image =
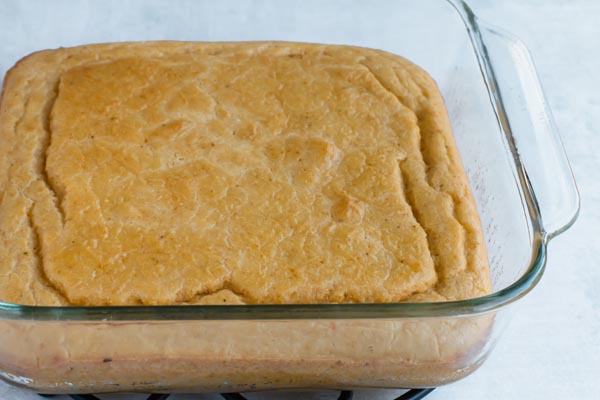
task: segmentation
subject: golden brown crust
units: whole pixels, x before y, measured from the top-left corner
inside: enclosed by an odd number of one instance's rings
[[[290,43],[219,43],[146,42],[86,46],[35,53],[17,64],[6,77],[0,108],[0,300],[25,304],[157,304],[222,302],[280,303],[433,301],[462,299],[487,294],[491,289],[481,226],[439,91],[428,74],[404,59],[381,51],[351,47]]]

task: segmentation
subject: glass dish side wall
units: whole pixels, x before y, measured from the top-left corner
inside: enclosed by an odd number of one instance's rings
[[[72,393],[124,391],[153,391],[224,392],[292,388],[412,388],[437,386],[452,382],[469,374],[483,362],[504,325],[504,315],[489,314],[476,316],[422,319],[291,320],[231,321],[52,322],[0,321],[2,378],[41,393]]]

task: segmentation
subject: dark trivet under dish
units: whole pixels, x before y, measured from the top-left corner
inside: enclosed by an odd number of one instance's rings
[[[412,389],[398,397],[389,400],[419,400],[424,398],[431,393],[435,389],[432,388],[428,389]],[[75,400],[102,400],[94,394],[68,394],[69,397]],[[221,393],[220,395],[226,400],[246,400],[248,399],[239,393]],[[147,400],[167,400],[172,394],[160,394],[157,393],[148,395]],[[341,391],[336,400],[349,400],[353,399],[354,393],[353,391]],[[40,394],[40,396],[48,398],[54,397],[55,395]]]

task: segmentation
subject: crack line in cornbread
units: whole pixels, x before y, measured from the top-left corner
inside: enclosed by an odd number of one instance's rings
[[[437,252],[431,242],[431,231],[427,226],[423,224],[418,207],[407,182],[411,182],[411,178],[409,174],[407,174],[403,165],[406,159],[398,162],[401,174],[401,182],[403,195],[407,203],[410,207],[413,215],[416,221],[427,234],[426,238],[429,251],[432,256],[435,255],[433,260],[436,268],[436,272],[439,275],[438,261],[437,260],[438,256]],[[400,106],[412,112],[416,120],[416,124],[420,132],[419,119],[417,114],[409,107],[404,104],[399,96],[389,87],[378,76],[363,59],[359,63],[364,66],[372,77],[374,78],[381,88],[394,97]],[[427,166],[427,162],[422,158],[425,168]],[[421,158],[423,156],[423,152],[421,152]]]
[[[454,297],[444,295],[453,285],[457,285],[457,277],[465,270],[476,272],[486,263],[481,234],[476,227],[480,224],[476,216],[474,204],[462,171],[456,169],[460,167],[460,161],[450,150],[452,138],[448,135],[449,127],[446,116],[439,117],[440,113],[444,113],[442,100],[438,93],[422,81],[417,82],[410,76],[410,82],[420,93],[412,107],[419,129],[417,133],[419,136],[421,161],[425,168],[425,183],[432,189],[449,199],[452,217],[460,229],[452,235],[462,242],[462,254],[455,254],[459,257],[452,268],[447,265],[448,257],[440,257],[439,251],[443,250],[446,234],[442,236],[436,231],[440,226],[436,225],[434,230],[428,225],[428,243],[435,242],[431,247],[436,260],[436,269],[439,279],[435,287],[438,295],[449,300]],[[368,68],[384,89],[392,94],[404,106],[401,90],[402,71],[395,70],[390,77],[385,75],[386,71],[378,70],[379,74],[368,66],[367,59],[362,59],[361,64]],[[489,283],[465,280],[462,285],[473,285],[471,289],[484,293],[489,289]],[[422,295],[411,296],[411,300],[418,301],[425,299]],[[422,201],[414,202],[422,207],[427,203]],[[440,163],[445,157],[446,161]],[[442,261],[446,264],[441,266]]]
[[[52,87],[48,94],[47,99],[39,116],[41,120],[42,130],[44,134],[39,137],[34,159],[34,170],[37,177],[28,185],[25,191],[35,191],[37,183],[41,182],[52,198],[53,205],[60,215],[64,225],[64,214],[61,207],[60,199],[47,175],[46,166],[46,154],[51,142],[52,133],[50,127],[50,119],[52,107],[58,95],[58,81]],[[32,287],[32,278],[37,278],[49,291],[54,293],[57,297],[63,300],[67,299],[64,292],[50,281],[47,276],[44,267],[44,261],[41,236],[39,230],[40,228],[36,222],[36,208],[40,205],[31,196],[26,196],[31,203],[28,207],[26,212],[27,220],[31,234],[31,251],[34,258],[34,272],[29,280],[28,286],[36,302],[39,300],[36,297],[36,291]],[[30,93],[24,105],[22,117],[24,120],[29,104],[29,99],[31,95]],[[16,128],[15,131],[19,135],[20,129]]]
[[[60,216],[63,227],[67,217],[66,216],[62,206],[63,199],[62,190],[57,190],[56,186],[48,174],[47,165],[47,152],[52,143],[52,132],[51,128],[52,112],[55,102],[59,95],[60,77],[59,77],[53,86],[46,103],[42,112],[43,127],[45,134],[41,140],[41,144],[40,155],[37,157],[38,161],[38,171],[40,178],[47,188],[53,198],[56,209]]]
[[[27,218],[31,232],[31,248],[35,261],[35,272],[32,276],[32,278],[38,278],[44,286],[62,300],[66,300],[65,294],[49,280],[43,267],[43,260],[42,245],[38,228],[35,222],[34,209],[36,203],[32,203],[27,212]],[[37,303],[38,301],[36,291],[32,286],[32,280],[29,280],[28,287]]]
[[[47,158],[47,151],[52,142],[51,117],[53,106],[59,94],[60,75],[47,95],[47,99],[44,105],[40,116],[44,134],[40,137],[35,166],[39,181],[41,181],[51,197],[53,205],[59,215],[62,226],[64,226],[65,220],[65,215],[62,205],[62,198],[59,194],[48,175],[46,166]],[[27,216],[32,231],[33,245],[37,274],[45,286],[63,300],[67,299],[65,292],[51,281],[46,274],[42,246],[45,246],[42,242],[39,230],[41,229],[36,220],[36,208],[40,205],[34,201],[28,211]],[[33,292],[35,297],[35,291],[31,291]]]
[[[452,213],[453,219],[463,228],[462,246],[465,259],[461,260],[455,264],[459,271],[464,269],[467,263],[466,252],[466,243],[464,239],[464,233],[466,230],[461,220],[458,219],[456,212],[456,203],[454,197],[448,193],[433,185],[430,180],[431,170],[439,164],[436,158],[431,159],[428,155],[427,150],[428,146],[427,142],[430,136],[431,129],[427,129],[423,127],[424,114],[428,112],[426,103],[424,107],[417,101],[418,109],[413,109],[404,104],[402,99],[397,93],[397,86],[389,85],[363,60],[361,63],[386,92],[390,93],[398,102],[401,106],[410,110],[413,114],[418,128],[415,133],[418,137],[419,142],[420,160],[418,160],[427,185],[438,193],[446,195],[451,201]],[[402,173],[405,196],[412,209],[416,219],[427,233],[427,240],[430,251],[434,259],[434,263],[436,267],[436,272],[439,278],[443,279],[449,269],[440,267],[443,257],[440,253],[441,242],[446,242],[448,238],[440,237],[437,231],[438,225],[433,226],[428,222],[423,220],[423,207],[429,207],[427,203],[418,201],[413,189],[416,185],[412,183],[416,176],[406,172],[406,167],[403,167],[404,162],[400,162],[400,166]],[[428,99],[420,85],[413,82],[421,91],[421,95]],[[394,78],[398,79],[397,74]]]

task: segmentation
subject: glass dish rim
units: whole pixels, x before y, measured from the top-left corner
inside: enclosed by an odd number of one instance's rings
[[[0,320],[41,321],[141,321],[145,320],[160,321],[189,320],[285,320],[308,319],[362,319],[385,318],[437,318],[467,316],[492,312],[521,298],[536,286],[544,272],[547,256],[547,246],[550,239],[567,229],[576,221],[578,209],[571,220],[558,231],[549,234],[544,230],[537,200],[516,148],[508,146],[517,170],[515,178],[528,210],[529,221],[532,232],[532,251],[529,265],[521,277],[509,286],[486,296],[464,300],[444,302],[346,304],[287,304],[265,305],[230,305],[86,306],[34,306],[0,302]],[[496,115],[504,111],[501,96],[491,88],[497,86],[493,66],[485,51],[485,47],[477,17],[464,0],[446,0],[456,11],[464,23],[471,40],[472,45]],[[500,124],[502,132],[512,140],[512,132]]]

